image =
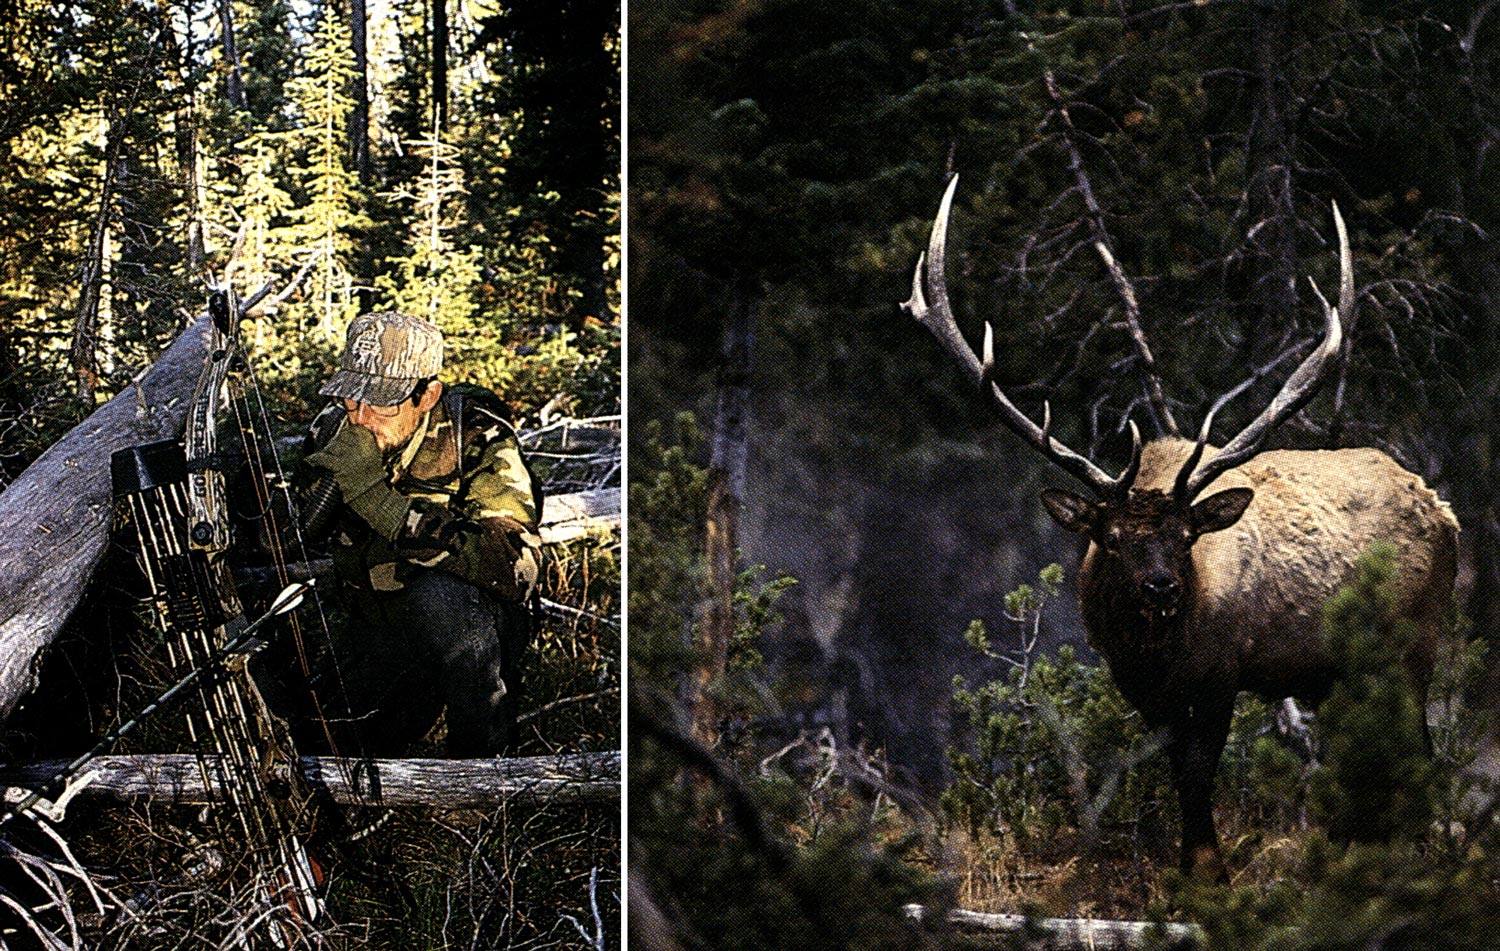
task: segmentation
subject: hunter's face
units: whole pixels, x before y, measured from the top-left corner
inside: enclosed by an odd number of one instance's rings
[[[376,406],[346,399],[342,401],[351,423],[369,430],[374,436],[378,447],[384,453],[404,445],[415,431],[421,420],[433,407],[441,396],[442,384],[433,381],[418,400],[407,399],[394,406]]]

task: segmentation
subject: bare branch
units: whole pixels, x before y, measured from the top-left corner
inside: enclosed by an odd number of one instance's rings
[[[1180,432],[1163,393],[1158,368],[1141,326],[1138,300],[1133,286],[1118,264],[1111,250],[1112,240],[1106,227],[1102,210],[1093,189],[1076,140],[1078,132],[1073,123],[1068,106],[1057,86],[1053,72],[1049,69],[1044,76],[1045,87],[1055,106],[1063,127],[1063,140],[1069,155],[1069,167],[1075,178],[1077,191],[1083,199],[1094,240],[1093,245],[1103,260],[1116,292],[1124,304],[1127,329],[1139,357],[1143,384],[1159,429],[1167,435],[1178,436]]]
[[[1338,307],[1330,306],[1313,283],[1313,289],[1321,304],[1325,318],[1324,339],[1295,370],[1269,405],[1215,456],[1198,467],[1215,413],[1224,402],[1238,392],[1239,388],[1225,395],[1207,415],[1193,452],[1177,476],[1176,490],[1180,497],[1190,501],[1219,476],[1257,455],[1270,432],[1297,412],[1310,401],[1342,350],[1343,335],[1339,311],[1352,311],[1354,304],[1353,270],[1346,227],[1336,203],[1332,207],[1340,248],[1340,294]]]
[[[1132,420],[1132,457],[1123,476],[1111,477],[1087,458],[1068,448],[1035,423],[1014,405],[995,381],[995,363],[993,329],[987,322],[982,360],[977,356],[959,331],[947,293],[945,269],[947,227],[958,179],[955,175],[946,190],[933,226],[927,252],[920,256],[913,278],[911,297],[901,305],[903,310],[929,329],[965,372],[971,381],[987,392],[1005,424],[1041,453],[1104,498],[1115,497],[1129,491],[1130,483],[1124,475],[1132,476],[1138,466],[1141,447],[1139,432]],[[923,288],[924,277],[933,297],[930,307]]]

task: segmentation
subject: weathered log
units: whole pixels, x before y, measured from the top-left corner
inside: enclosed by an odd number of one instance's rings
[[[616,752],[473,760],[373,759],[373,772],[357,759],[309,756],[300,758],[302,774],[310,786],[339,803],[400,807],[423,806],[488,809],[513,800],[564,804],[618,801],[620,794],[620,755]],[[225,800],[225,792],[217,778],[207,785],[197,757],[191,754],[102,756],[88,763],[79,776],[93,775],[76,793],[80,797],[99,796],[167,804],[198,804]],[[0,784],[30,789],[47,781],[67,764],[64,760],[0,766]],[[372,795],[371,775],[378,780],[379,797]]]
[[[0,494],[0,720],[5,719],[35,686],[40,658],[76,606],[106,546],[112,510],[109,457],[118,448],[172,438],[181,432],[191,393],[206,356],[208,318],[204,316],[183,333],[136,384],[131,385],[58,440]]]
[[[1203,931],[1194,924],[1166,922],[1162,923],[1085,919],[1029,918],[1023,915],[987,913],[956,909],[947,913],[946,923],[957,931],[1030,936],[1035,939],[1035,946],[1059,949],[1117,949],[1169,946],[1175,948],[1201,947],[1203,943]],[[922,905],[907,905],[903,910],[908,917],[920,921],[927,912]]]
[[[550,544],[564,542],[591,534],[604,534],[619,528],[621,513],[621,488],[615,487],[546,497],[540,534],[544,543]]]

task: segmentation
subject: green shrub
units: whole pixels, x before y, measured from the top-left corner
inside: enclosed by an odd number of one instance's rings
[[[1360,559],[1354,580],[1331,599],[1324,612],[1326,642],[1345,673],[1317,713],[1327,752],[1309,781],[1309,806],[1324,826],[1307,835],[1291,881],[1210,887],[1174,875],[1169,878],[1170,901],[1183,916],[1204,926],[1211,949],[1489,948],[1500,922],[1496,831],[1492,823],[1477,827],[1463,808],[1458,769],[1472,755],[1481,719],[1456,700],[1478,672],[1482,648],[1459,644],[1446,651],[1432,690],[1440,715],[1433,730],[1436,758],[1426,756],[1416,699],[1400,657],[1412,634],[1396,616],[1392,550],[1380,546]]]
[[[1023,848],[1052,838],[1061,828],[1079,829],[1089,843],[1123,846],[1135,841],[1142,826],[1159,826],[1171,797],[1165,761],[1154,754],[1159,744],[1114,686],[1106,667],[1081,664],[1072,648],[1065,645],[1052,657],[1035,654],[1045,608],[1059,593],[1063,571],[1054,563],[1039,573],[1037,586],[1021,585],[1007,597],[1007,614],[1020,632],[1017,648],[998,652],[980,621],[972,623],[965,637],[978,651],[1009,666],[1003,677],[974,688],[956,677],[954,702],[958,717],[972,729],[972,746],[949,748],[949,761],[957,777],[942,796],[948,818],[977,836],[984,832],[1010,836]]]

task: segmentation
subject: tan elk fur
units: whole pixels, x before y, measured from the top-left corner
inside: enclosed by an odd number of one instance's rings
[[[1450,509],[1424,482],[1378,449],[1266,451],[1220,477],[1204,494],[1232,487],[1249,487],[1256,493],[1244,515],[1231,528],[1203,535],[1191,549],[1198,590],[1188,593],[1189,615],[1184,621],[1185,647],[1194,652],[1208,645],[1233,646],[1235,657],[1222,659],[1239,668],[1241,687],[1274,696],[1297,692],[1295,687],[1322,659],[1321,612],[1331,595],[1350,580],[1355,559],[1381,541],[1394,548],[1399,612],[1419,627],[1410,662],[1416,683],[1425,685],[1455,578],[1458,524]],[[1194,443],[1186,440],[1158,440],[1145,445],[1135,489],[1168,491]],[[1087,599],[1100,549],[1091,543],[1080,570],[1080,593]],[[1094,645],[1108,656],[1113,645]]]

